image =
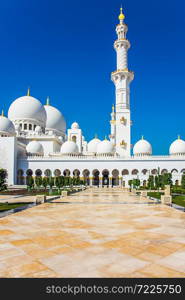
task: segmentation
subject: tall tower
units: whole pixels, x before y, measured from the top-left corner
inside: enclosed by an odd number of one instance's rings
[[[134,77],[134,73],[128,70],[128,62],[127,58],[128,54],[127,53],[130,46],[130,42],[126,38],[126,36],[128,29],[127,25],[124,22],[125,17],[123,13],[121,7],[119,18],[120,23],[116,27],[116,31],[118,38],[114,43],[114,48],[116,52],[117,56],[117,70],[111,74],[111,78],[115,85],[116,101],[115,111],[116,115],[115,126],[115,133],[116,151],[120,156],[125,157],[130,157],[131,137],[131,133],[130,126],[131,128],[130,111],[130,84]]]

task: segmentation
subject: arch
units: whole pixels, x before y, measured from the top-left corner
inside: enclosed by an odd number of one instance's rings
[[[163,169],[161,172],[161,174],[169,173],[168,172],[168,170],[167,169]]]
[[[181,172],[182,174],[185,173],[185,169],[182,169]]]
[[[93,185],[99,186],[99,174],[100,174],[99,170],[95,169],[95,171],[94,169],[92,173],[93,175]]]
[[[102,171],[102,175],[109,175],[109,170],[105,169]]]
[[[143,169],[142,172],[143,175],[146,175],[148,171],[147,169]]]
[[[63,172],[63,175],[67,177],[71,176],[70,175],[70,170],[69,169],[65,169]]]
[[[38,168],[35,172],[36,177],[37,176],[41,176],[42,175],[42,171],[39,169]]]
[[[157,169],[152,169],[151,174],[153,175],[157,175],[158,172]]]
[[[179,186],[179,180],[175,180],[175,185],[178,186]]]
[[[116,186],[119,185],[119,171],[116,169],[115,168],[112,172],[112,186]]]
[[[129,171],[127,169],[123,169],[125,170],[122,170],[122,175],[129,175]]]
[[[23,176],[24,175],[24,171],[22,169],[18,169],[17,174],[19,176]]]
[[[72,135],[72,141],[76,143],[77,139],[78,138],[74,135],[73,137]]]
[[[54,172],[54,174],[56,177],[61,176],[61,171],[58,169],[57,168]]]
[[[83,175],[83,179],[86,185],[89,185],[90,183],[90,177],[89,179],[90,171],[88,169],[84,169],[86,170],[83,170],[82,175]]]
[[[80,171],[77,169],[76,168],[73,172],[73,176],[77,178],[78,177],[80,176]]]
[[[29,124],[29,130],[32,130],[32,124]]]
[[[108,186],[109,184],[109,171],[106,169],[105,168],[102,172],[102,185],[105,186],[103,185]]]
[[[24,176],[24,171],[22,169],[18,169],[17,174],[17,184],[19,185],[23,185],[24,183],[24,178],[23,174]]]
[[[112,176],[115,177],[119,176],[119,171],[116,169],[115,168],[112,172]]]
[[[132,171],[132,175],[136,175],[140,172],[136,169],[133,169]]]
[[[50,177],[52,174],[51,170],[50,169],[46,169],[44,172],[44,174],[46,177]]]
[[[33,171],[30,169],[29,168],[26,172],[27,177],[28,176],[32,176],[33,175]]]
[[[143,180],[143,187],[146,187],[147,183],[147,180]]]
[[[176,169],[174,169],[170,171],[172,172],[170,173],[174,174],[178,173],[178,170]]]
[[[90,173],[91,172],[87,169],[85,169],[85,171],[84,169],[82,173],[84,177],[89,177]]]

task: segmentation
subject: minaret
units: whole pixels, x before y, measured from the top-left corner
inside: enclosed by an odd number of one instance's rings
[[[118,38],[114,44],[114,48],[116,52],[117,56],[117,70],[111,74],[111,78],[115,85],[116,101],[116,122],[115,126],[116,126],[115,130],[116,138],[116,152],[121,156],[126,157],[130,156],[131,139],[130,134],[131,136],[130,128],[131,124],[130,117],[130,83],[134,77],[134,73],[128,70],[127,52],[130,47],[130,42],[126,38],[126,36],[128,29],[127,25],[124,22],[125,17],[123,13],[121,7],[119,18],[120,23],[116,27],[116,31]]]

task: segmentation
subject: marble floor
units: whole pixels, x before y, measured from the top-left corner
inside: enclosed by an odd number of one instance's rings
[[[0,277],[118,277],[185,277],[185,213],[170,207],[155,203],[146,199],[124,192],[120,189],[89,189],[65,198],[54,200],[50,203],[46,203],[0,219]]]

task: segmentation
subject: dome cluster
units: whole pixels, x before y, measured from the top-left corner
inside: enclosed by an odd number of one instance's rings
[[[112,155],[114,151],[114,148],[112,143],[106,139],[102,141],[96,137],[95,138],[91,140],[88,144],[88,153],[94,155]]]
[[[45,145],[42,141],[42,136],[45,140],[45,136],[49,138],[53,137],[57,137],[58,144],[52,149],[56,149],[63,155],[78,155],[81,153],[96,156],[107,156],[118,155],[115,152],[115,148],[112,142],[106,139],[106,138],[102,141],[96,137],[94,138],[87,144],[78,123],[76,122],[72,123],[71,127],[68,131],[68,133],[70,140],[66,141],[66,123],[63,114],[55,107],[50,105],[48,97],[46,105],[44,105],[37,99],[31,96],[30,95],[30,91],[28,89],[28,95],[20,97],[13,101],[8,110],[8,118],[4,116],[3,111],[0,117],[0,137],[7,137],[24,135],[24,137],[28,135],[28,139],[31,140],[26,147],[27,154],[34,155],[44,155],[44,150],[43,145]],[[152,156],[152,147],[150,143],[142,137],[139,141],[137,141],[133,148],[133,154],[135,157]],[[169,154],[172,156],[185,156],[185,141],[179,137],[170,145]]]
[[[9,108],[8,115],[9,120],[11,120],[16,128],[16,131],[33,131],[38,134],[44,132],[50,132],[54,133],[59,136],[61,135],[65,135],[66,127],[66,123],[64,118],[62,114],[58,109],[53,106],[49,105],[49,99],[47,99],[47,105],[43,105],[39,100],[31,96],[29,90],[27,96],[20,97],[13,101]],[[39,131],[38,129],[39,126]]]

